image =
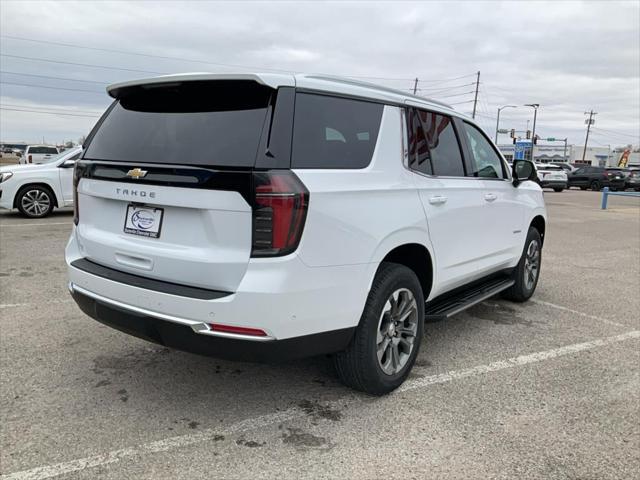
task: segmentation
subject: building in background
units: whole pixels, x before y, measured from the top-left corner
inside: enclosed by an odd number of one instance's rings
[[[568,144],[566,150],[563,143],[552,145],[536,145],[534,153],[534,161],[540,163],[557,162],[582,163],[584,145],[574,145]],[[620,158],[623,154],[625,148],[618,148],[600,147],[588,147],[586,151],[584,163],[596,166],[617,166]],[[512,161],[514,157],[516,148],[513,143],[497,145],[498,147],[508,161]],[[637,148],[629,154],[628,166],[640,166],[640,150]],[[530,151],[526,151],[525,159],[530,159]]]

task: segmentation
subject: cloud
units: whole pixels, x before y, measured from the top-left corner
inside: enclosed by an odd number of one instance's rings
[[[597,109],[597,125],[616,134],[597,136],[600,142],[616,144],[640,140],[640,6],[638,2],[320,2],[128,2],[1,2],[0,30],[7,35],[180,59],[159,58],[36,43],[4,37],[1,41],[2,54],[70,62],[84,65],[68,65],[1,56],[1,70],[3,82],[50,86],[65,90],[1,84],[0,95],[4,104],[9,96],[14,104],[56,105],[60,108],[102,110],[110,103],[103,89],[107,83],[151,75],[142,71],[168,73],[191,71],[221,72],[274,69],[384,78],[376,82],[409,91],[418,76],[421,94],[442,98],[468,114],[471,110],[473,73],[482,71],[478,120],[490,133],[495,127],[496,107],[506,104],[540,103],[538,129],[558,137],[568,136],[571,142],[584,141],[584,110]],[[0,138],[41,139],[42,135],[80,136],[91,128],[92,119],[0,110]],[[532,116],[530,108],[506,109],[501,116],[501,127],[523,130]],[[71,78],[85,82],[23,76],[15,73]]]

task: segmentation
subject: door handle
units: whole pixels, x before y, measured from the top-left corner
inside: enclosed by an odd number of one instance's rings
[[[447,197],[445,196],[437,195],[429,198],[429,202],[430,204],[437,205],[446,203],[447,199]]]
[[[496,200],[497,199],[497,195],[492,193],[489,193],[484,195],[484,199],[489,202],[492,202]]]

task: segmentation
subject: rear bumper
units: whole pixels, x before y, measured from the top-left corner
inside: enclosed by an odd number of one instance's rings
[[[232,360],[256,362],[276,362],[337,352],[346,348],[352,337],[355,327],[325,332],[282,340],[277,340],[270,338],[259,341],[208,335],[202,335],[196,322],[190,323],[180,323],[144,313],[138,309],[134,310],[121,304],[117,305],[107,300],[95,298],[82,292],[76,287],[70,286],[72,296],[83,312],[101,323],[131,335],[165,346],[197,354]]]
[[[345,265],[326,267],[309,267],[295,255],[273,259],[251,260],[237,289],[233,292],[202,292],[197,288],[177,288],[165,282],[144,280],[131,275],[113,275],[113,271],[103,272],[79,263],[83,258],[74,229],[66,249],[69,282],[74,291],[116,308],[139,313],[157,319],[173,322],[181,322],[195,334],[209,340],[214,336],[238,339],[237,335],[224,335],[220,332],[207,332],[207,325],[214,324],[260,329],[271,339],[279,341],[351,328],[357,326],[365,304],[373,268],[371,264]],[[253,336],[249,341],[260,342],[264,340]]]

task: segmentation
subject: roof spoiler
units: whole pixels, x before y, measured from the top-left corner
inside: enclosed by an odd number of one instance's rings
[[[201,73],[192,73],[188,74],[181,74],[169,75],[135,80],[113,84],[107,87],[106,92],[115,99],[121,98],[124,92],[135,87],[147,87],[160,86],[195,81],[212,81],[227,80],[254,81],[262,85],[273,88],[277,88],[281,86],[295,86],[295,79],[293,75],[273,74],[223,74]]]

